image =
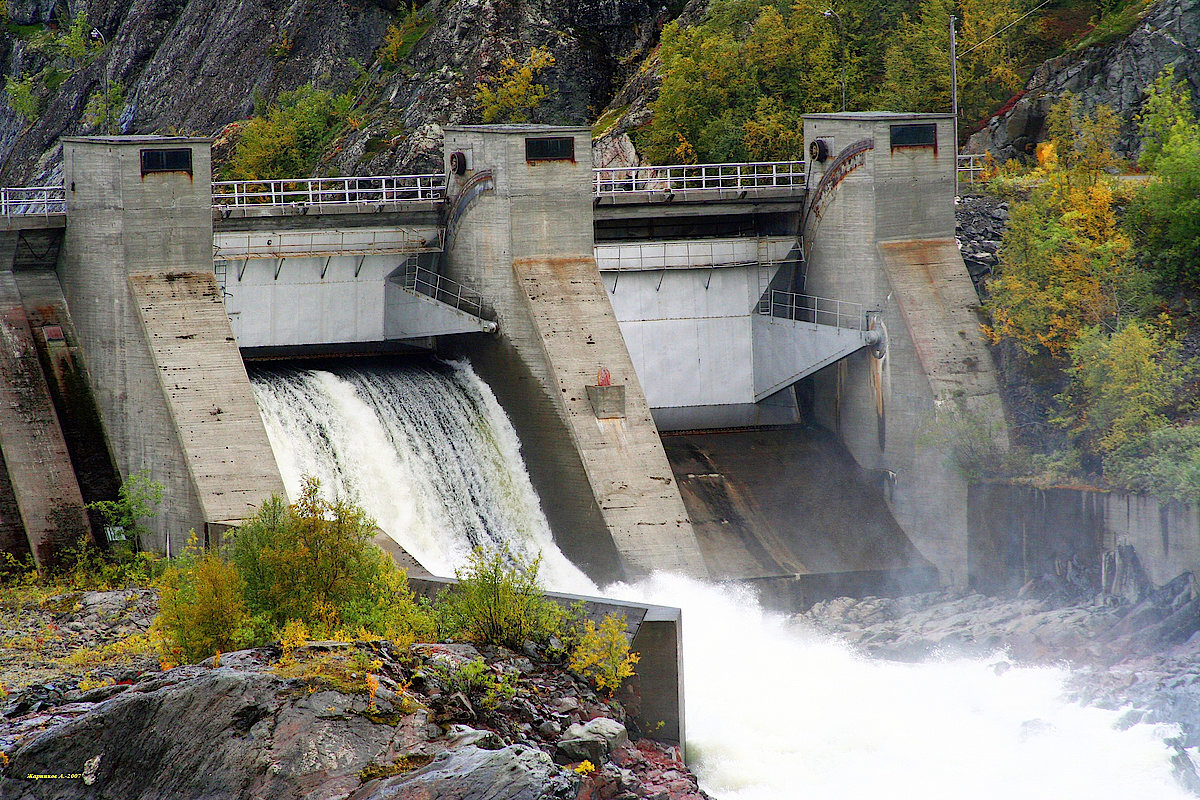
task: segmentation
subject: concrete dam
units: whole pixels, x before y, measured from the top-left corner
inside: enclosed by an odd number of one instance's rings
[[[4,459],[2,547],[52,562],[56,549],[97,527],[82,505],[111,494],[116,481],[142,471],[166,489],[147,547],[177,553],[191,529],[209,543],[284,486],[245,367],[258,361],[432,354],[470,362],[510,417],[556,544],[595,582],[641,578],[656,570],[756,583],[781,599],[968,581],[967,486],[943,455],[921,447],[919,434],[944,410],[1002,419],[995,377],[976,323],[977,302],[954,241],[955,160],[950,116],[850,112],[806,117],[806,162],[592,169],[590,129],[484,125],[447,129],[443,174],[213,184],[208,139],[102,136],[64,140],[64,186],[3,190],[0,241],[5,343],[0,453]],[[803,423],[829,432],[804,436]]]

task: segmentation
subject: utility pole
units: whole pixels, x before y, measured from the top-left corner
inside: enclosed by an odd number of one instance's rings
[[[956,33],[955,29],[956,17],[952,14],[949,19],[951,74],[951,94],[953,121],[953,145],[955,185],[955,197],[958,198],[958,137],[959,117],[957,87],[956,40]]]
[[[831,7],[823,12],[823,16],[827,19],[833,18],[836,19],[842,43],[841,86],[841,111],[846,112],[846,67],[848,47],[843,23],[839,15]]]

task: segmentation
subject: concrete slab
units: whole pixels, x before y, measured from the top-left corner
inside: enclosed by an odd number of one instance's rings
[[[170,412],[186,459],[206,523],[237,524],[272,494],[286,494],[213,273],[154,273],[129,275],[129,284]]]
[[[832,434],[799,426],[758,430],[665,435],[663,442],[712,578],[723,580],[746,580],[768,586],[770,579],[858,574],[857,586],[844,586],[845,591],[864,590],[883,592],[890,575],[926,574],[926,585],[937,575],[930,564],[922,557],[889,512],[878,478],[858,467],[851,456]]]

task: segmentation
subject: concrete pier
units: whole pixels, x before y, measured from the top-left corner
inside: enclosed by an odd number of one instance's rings
[[[447,128],[448,220],[445,273],[486,297],[500,329],[496,338],[465,340],[459,345],[493,388],[512,418],[560,547],[595,580],[642,576],[657,568],[699,576],[707,574],[693,531],[594,258],[590,129],[525,126]],[[598,419],[587,396],[587,386],[597,384],[601,368],[625,388],[625,417]],[[454,153],[455,164],[464,164],[462,175],[449,168]]]
[[[143,470],[164,486],[166,501],[150,523],[154,534],[144,547],[180,552],[193,529],[199,537],[211,536],[283,487],[212,273],[213,241],[211,198],[210,142],[205,139],[146,137],[65,138],[64,173],[69,219],[58,274],[88,368],[105,433],[118,468],[124,478]]]
[[[13,272],[0,270],[0,449],[31,552],[39,568],[53,565],[56,555],[62,548],[76,545],[91,533],[80,490],[61,427],[39,361],[34,340]]]
[[[862,304],[872,327],[886,337],[881,359],[864,350],[814,375],[810,384],[817,421],[838,433],[860,466],[880,475],[891,511],[923,556],[936,565],[944,582],[964,586],[967,581],[967,483],[948,453],[922,442],[922,434],[933,430],[948,415],[968,415],[1004,436],[1004,421],[994,365],[981,337],[978,301],[955,243],[953,119],[948,115],[873,113],[806,115],[806,149],[821,156],[810,161],[809,198],[803,225],[808,259],[805,292],[831,297],[852,297]]]

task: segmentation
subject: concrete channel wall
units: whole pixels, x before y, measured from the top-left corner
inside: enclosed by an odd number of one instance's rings
[[[640,577],[657,568],[700,576],[708,574],[594,258],[589,129],[524,126],[446,129],[447,173],[451,154],[458,152],[468,167],[463,175],[450,175],[445,274],[482,294],[500,328],[496,337],[464,340],[458,344],[497,394],[519,433],[535,486],[547,501],[545,509],[561,549],[596,581]],[[597,384],[601,368],[609,370],[613,384],[625,386],[624,417],[599,419],[588,399],[587,386]],[[526,139],[567,139],[573,146],[572,158],[526,160]]]
[[[582,601],[584,617],[598,623],[610,613],[624,617],[632,651],[640,654],[635,676],[625,682],[617,695],[646,738],[678,746],[682,754],[686,735],[683,674],[682,631],[682,611],[678,608],[637,603],[554,592],[548,592],[546,596],[569,608]],[[386,534],[380,533],[374,539],[376,546],[388,554],[399,567],[407,571],[410,588],[419,596],[431,599],[439,592],[457,583],[455,579],[432,576],[406,551]]]
[[[1149,580],[1161,586],[1185,571],[1200,575],[1200,511],[1195,504],[1161,500],[1145,494],[1082,488],[1038,488],[997,483],[971,485],[969,499],[970,585],[983,591],[996,592],[1016,589],[1032,578],[1058,571],[1073,558],[1082,566],[1097,567],[1100,554],[1122,545],[1132,545]]]

